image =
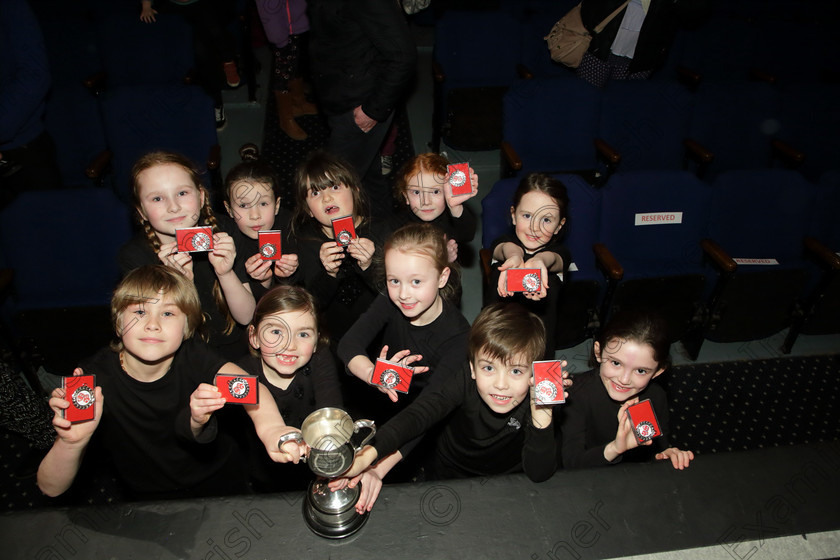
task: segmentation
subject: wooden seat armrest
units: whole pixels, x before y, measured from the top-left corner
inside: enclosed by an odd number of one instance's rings
[[[708,150],[695,140],[688,138],[683,141],[687,156],[689,157],[698,163],[703,164],[707,164],[712,162],[714,158],[714,154]]]
[[[701,246],[704,252],[719,269],[727,273],[733,273],[737,268],[737,264],[726,252],[723,248],[711,239],[705,239],[701,241]]]
[[[771,140],[771,146],[774,153],[787,162],[792,165],[799,165],[803,163],[805,159],[805,154],[783,141],[779,140]]]
[[[832,270],[840,270],[840,256],[818,240],[812,237],[806,237],[804,240],[805,249],[817,259],[819,263]]]
[[[594,145],[598,155],[605,159],[608,163],[616,165],[620,163],[621,159],[621,155],[610,145],[602,139],[596,138],[594,141]]]
[[[593,247],[597,263],[604,272],[609,280],[614,281],[618,281],[622,279],[624,273],[623,268],[605,245],[601,243],[595,243]]]
[[[500,147],[502,156],[511,169],[515,171],[521,170],[523,163],[515,149],[508,141],[502,141]]]

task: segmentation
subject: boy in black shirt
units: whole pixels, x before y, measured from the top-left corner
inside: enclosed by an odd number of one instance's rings
[[[523,472],[535,482],[547,480],[555,472],[557,446],[551,406],[538,405],[533,398],[532,362],[542,357],[545,341],[545,330],[540,319],[517,304],[500,303],[486,307],[475,320],[469,335],[469,367],[465,364],[459,375],[453,376],[441,385],[424,392],[407,408],[378,430],[374,445],[365,446],[344,478],[331,482],[333,488],[358,484],[368,467],[379,458],[387,464],[403,443],[420,435],[442,419],[449,418],[426,465],[428,478],[452,478]],[[364,490],[356,507],[358,511],[371,510],[374,501],[366,500]],[[564,378],[564,385],[571,386],[571,381]]]
[[[37,478],[39,487],[48,496],[59,496],[71,486],[79,470],[86,450],[91,442],[110,456],[118,474],[131,490],[134,498],[177,498],[245,491],[244,477],[234,451],[234,443],[229,437],[216,437],[218,428],[211,412],[224,405],[224,398],[206,398],[201,395],[209,390],[215,396],[214,377],[216,373],[245,374],[242,369],[215,354],[209,347],[192,336],[202,322],[200,302],[194,284],[182,274],[164,265],[139,267],[128,274],[116,289],[111,306],[111,316],[118,339],[117,343],[100,351],[74,371],[74,375],[96,374],[95,417],[90,421],[72,424],[61,414],[69,405],[61,388],[54,391],[49,402],[55,413],[53,423],[59,436],[39,467]],[[280,462],[299,459],[278,449],[279,436],[294,429],[286,427],[267,389],[260,384],[260,404],[245,406],[271,458]],[[191,407],[191,401],[200,398],[202,407]]]

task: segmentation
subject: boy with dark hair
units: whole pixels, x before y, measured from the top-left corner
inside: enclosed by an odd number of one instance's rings
[[[413,403],[378,430],[374,445],[364,446],[345,477],[330,484],[335,488],[347,484],[355,486],[369,466],[379,458],[388,458],[406,442],[422,434],[442,419],[449,417],[437,441],[433,456],[428,458],[426,472],[429,478],[456,478],[522,472],[535,482],[547,480],[555,472],[557,447],[551,406],[537,404],[533,396],[532,363],[542,357],[545,341],[545,330],[540,319],[517,304],[498,303],[484,308],[473,323],[469,336],[469,367],[465,364],[459,375],[452,376],[447,382],[425,392]],[[364,487],[356,510],[370,510],[376,497],[366,497]],[[564,372],[564,386],[572,383]]]

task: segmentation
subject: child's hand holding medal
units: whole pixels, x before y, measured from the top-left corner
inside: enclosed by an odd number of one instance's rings
[[[390,359],[387,357],[388,347],[387,345],[382,348],[376,364],[370,370],[369,383],[376,385],[379,390],[388,395],[393,402],[398,402],[398,390],[407,393],[412,374],[424,373],[429,370],[428,366],[408,367],[413,363],[423,359],[419,354],[412,355],[409,348],[395,353]],[[382,365],[390,363],[398,366],[389,368]],[[377,370],[381,370],[381,376],[377,377]]]
[[[193,280],[193,271],[192,258],[189,252],[178,252],[178,241],[162,244],[157,254],[159,259],[163,264],[172,268],[178,271],[191,280]]]
[[[546,428],[552,423],[552,407],[557,404],[563,404],[568,396],[566,389],[572,386],[573,381],[568,378],[567,364],[566,360],[548,360],[544,361],[536,361],[532,363],[533,375],[531,381],[531,411],[533,425],[538,428]]]
[[[478,176],[468,163],[449,164],[446,180],[446,185],[444,189],[444,194],[447,206],[454,217],[459,217],[463,211],[462,205],[470,198],[475,196],[478,191]]]

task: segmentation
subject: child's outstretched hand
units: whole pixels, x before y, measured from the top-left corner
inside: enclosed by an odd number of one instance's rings
[[[356,454],[353,462],[350,468],[345,472],[341,478],[348,481],[356,477],[364,472],[376,461],[378,454],[375,448],[370,445],[366,445]]]
[[[446,203],[452,216],[456,218],[462,217],[463,209],[463,204],[469,199],[477,195],[478,191],[478,177],[473,168],[469,167],[469,172],[472,189],[471,193],[454,196],[451,193],[451,188],[449,185],[449,175],[447,174],[443,189]]]
[[[158,12],[152,8],[152,0],[142,0],[141,5],[141,9],[140,20],[146,23],[156,22],[155,16]]]
[[[339,268],[345,257],[344,247],[338,245],[333,241],[329,241],[322,244],[319,252],[319,256],[323,266],[329,276],[335,278]]]
[[[372,510],[374,504],[380,492],[383,485],[382,479],[379,474],[375,469],[369,468],[362,473],[352,478],[341,477],[331,480],[328,485],[332,492],[345,488],[355,488],[359,483],[363,484],[357,501],[355,505],[356,512],[361,515]]]
[[[507,275],[506,271],[511,268],[522,268],[523,264],[523,258],[518,255],[513,255],[505,260],[499,267],[501,273],[498,281],[497,288],[498,295],[501,297],[509,297],[514,295],[514,292],[509,292],[507,289]]]
[[[307,456],[309,450],[298,429],[290,426],[279,426],[274,429],[266,441],[277,442],[272,444],[266,444],[266,448],[270,457],[274,462],[283,463],[291,462],[297,464]],[[299,438],[283,438],[284,435],[298,433]],[[281,443],[281,438],[287,440]]]
[[[422,355],[418,354],[412,355],[409,349],[402,350],[396,353],[390,358],[386,357],[389,348],[386,344],[380,352],[379,359],[381,359],[399,363],[405,367],[422,359]],[[396,390],[387,388],[380,386],[376,386],[380,391],[388,395],[393,402],[398,402],[398,394]],[[412,368],[414,374],[424,373],[429,370],[429,366],[417,366]],[[375,364],[372,364],[367,377],[368,381],[372,380],[375,367]]]
[[[540,270],[540,277],[542,280],[539,291],[531,292],[523,292],[524,297],[531,300],[540,300],[547,296],[548,278],[548,271],[542,259],[538,257],[534,257],[522,263],[522,268],[535,268]]]
[[[448,260],[449,263],[452,263],[456,261],[458,256],[458,244],[456,240],[452,239],[447,239],[446,244]]]
[[[95,414],[92,421],[73,423],[63,417],[63,411],[69,408],[70,404],[65,398],[65,389],[60,387],[53,390],[48,404],[54,413],[52,423],[61,441],[71,445],[86,445],[100,422],[104,405],[104,400],[101,387],[96,385],[94,392]],[[82,368],[76,368],[73,373],[74,376],[84,375]]]
[[[618,427],[615,440],[606,446],[604,453],[606,459],[611,462],[623,453],[640,445],[637,440],[634,434],[632,425],[627,412],[628,407],[639,402],[639,398],[635,397],[623,403],[619,410],[617,415],[618,421]],[[650,440],[640,444],[643,445],[650,445],[654,442]]]
[[[273,268],[272,261],[265,260],[261,259],[261,254],[257,253],[248,258],[245,262],[245,267],[246,271],[251,278],[261,283],[266,287],[272,276],[272,270]]]
[[[534,381],[533,375],[529,381],[530,391],[530,401],[532,418],[532,422],[535,427],[539,429],[547,428],[551,424],[553,415],[553,409],[554,405],[548,404],[542,404],[536,397]],[[562,360],[560,365],[563,371],[562,375],[563,379],[564,398],[568,398],[568,392],[564,390],[573,384],[572,380],[568,378],[569,374],[566,370],[567,364],[566,360]]]
[[[348,253],[358,262],[359,266],[362,270],[367,270],[372,261],[375,250],[375,245],[370,239],[364,238],[355,238],[350,241],[349,245],[347,245]]]
[[[222,276],[231,272],[233,268],[236,255],[235,245],[232,237],[228,234],[224,232],[220,232],[213,235],[213,248],[207,257],[211,265],[212,265],[217,276]]]
[[[213,385],[206,383],[201,383],[194,392],[190,395],[190,409],[191,417],[190,424],[193,434],[197,436],[209,420],[214,412],[222,408],[226,402],[218,388]]]
[[[689,466],[690,461],[694,460],[694,454],[690,451],[684,451],[674,447],[670,447],[662,452],[655,454],[655,460],[663,460],[670,459],[674,468],[676,469],[683,470]]]
[[[279,277],[284,278],[288,278],[296,272],[299,266],[298,254],[283,254],[279,260],[275,261],[274,268],[274,274]]]
[[[157,253],[160,261],[165,265],[175,269],[183,274],[192,281],[193,279],[193,263],[191,255],[185,252],[181,253],[177,252],[177,242],[173,242],[162,245]]]

